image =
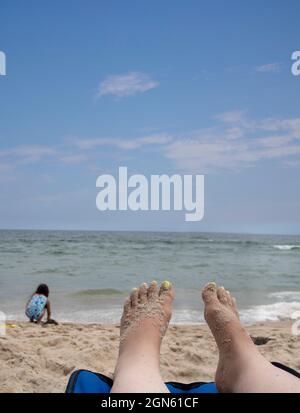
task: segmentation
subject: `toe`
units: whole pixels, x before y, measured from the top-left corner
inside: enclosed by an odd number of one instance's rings
[[[208,304],[213,303],[218,301],[217,298],[217,288],[216,283],[212,282],[211,282],[207,284],[206,284],[203,289],[202,292],[202,297],[205,304]]]
[[[159,294],[160,297],[166,298],[168,297],[173,299],[174,295],[174,290],[172,284],[168,281],[164,281],[161,285],[160,287]]]
[[[229,291],[227,289],[226,291],[226,295],[228,304],[232,306],[233,304],[232,297]]]
[[[146,283],[143,283],[139,288],[139,295],[138,293],[139,298],[139,302],[142,304],[146,303],[147,301],[147,297],[148,287]]]
[[[129,298],[127,298],[124,303],[123,309],[125,314],[126,314],[130,311],[131,305],[131,299]]]
[[[237,303],[235,297],[232,297],[232,305],[233,309],[239,319],[239,314],[237,306]]]
[[[226,290],[227,301],[230,306],[231,306],[233,310],[235,310],[235,306],[234,299],[230,292],[231,291]]]
[[[217,296],[220,302],[225,305],[229,304],[228,299],[227,293],[224,287],[219,287],[217,290]]]
[[[131,293],[130,297],[131,305],[132,307],[136,307],[138,304],[139,290],[136,288],[134,288]]]
[[[172,304],[174,297],[174,290],[171,283],[169,281],[165,281],[161,284],[159,292],[159,300],[161,304],[164,309],[164,313],[167,320],[171,319],[172,311]]]
[[[157,298],[158,294],[158,290],[157,283],[156,281],[152,281],[148,289],[148,299],[151,300],[155,300]]]
[[[235,309],[237,308],[237,305],[235,297],[232,297],[232,304]]]
[[[161,284],[159,292],[159,295],[161,295],[166,292],[167,292],[170,287],[171,287],[171,283],[169,281],[165,281]]]

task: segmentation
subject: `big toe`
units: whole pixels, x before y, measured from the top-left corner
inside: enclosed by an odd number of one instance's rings
[[[165,281],[161,284],[159,292],[159,296],[164,299],[173,299],[174,297],[174,292],[172,284],[168,281]]]
[[[212,282],[206,284],[203,289],[202,292],[202,297],[205,304],[206,305],[212,304],[217,302],[218,301],[217,292],[217,288],[216,283]]]
[[[174,290],[171,283],[168,281],[164,281],[161,285],[159,292],[159,299],[166,313],[170,315],[172,310],[172,303],[174,299]]]

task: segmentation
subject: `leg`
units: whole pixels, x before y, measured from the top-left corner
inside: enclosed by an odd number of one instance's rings
[[[37,322],[37,324],[40,324],[41,323],[46,311],[46,309],[44,309],[42,313],[38,319]]]
[[[156,282],[152,282],[149,289],[145,283],[138,289],[133,290],[130,297],[125,303],[121,323],[119,356],[116,367],[114,377],[114,382],[111,393],[127,393],[131,392],[138,393],[167,393],[168,389],[163,382],[160,372],[160,348],[162,339],[167,329],[171,316],[174,295],[172,287],[169,282],[164,282],[158,291]]]
[[[219,361],[216,376],[216,384],[220,392],[256,392],[260,393],[267,392],[275,393],[294,392],[300,392],[300,380],[292,375],[274,366],[265,359],[258,351],[247,332],[243,327],[240,322],[235,300],[223,287],[217,288],[216,283],[208,283],[203,290],[202,295],[205,306],[205,318],[213,334],[219,349]]]

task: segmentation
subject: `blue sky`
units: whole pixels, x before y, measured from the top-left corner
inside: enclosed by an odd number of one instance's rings
[[[300,78],[291,74],[291,53],[300,49],[299,30],[300,5],[298,1],[209,1],[92,1],[12,1],[1,1],[0,12],[0,48],[7,56],[7,76],[0,76],[0,228],[29,228],[209,231],[278,233],[300,233],[300,196],[299,191],[300,169]],[[160,173],[205,173],[205,218],[200,223],[185,223],[184,213],[130,212],[100,213],[95,206],[97,176],[103,173],[117,174],[117,167],[126,165],[131,173],[153,174]]]

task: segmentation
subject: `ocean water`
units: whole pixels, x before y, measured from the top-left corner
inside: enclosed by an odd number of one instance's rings
[[[300,236],[273,236],[200,233],[101,232],[57,231],[2,231],[0,233],[0,311],[5,312],[8,318],[23,320],[26,301],[39,283],[47,283],[50,288],[50,295],[53,311],[53,317],[61,321],[99,322],[104,323],[119,322],[123,301],[133,287],[137,286],[142,282],[170,280],[176,288],[176,299],[174,305],[173,322],[180,323],[203,322],[203,308],[200,291],[202,286],[209,281],[214,281],[232,291],[237,300],[242,320],[247,323],[286,318],[295,318],[295,312],[300,311]]]

